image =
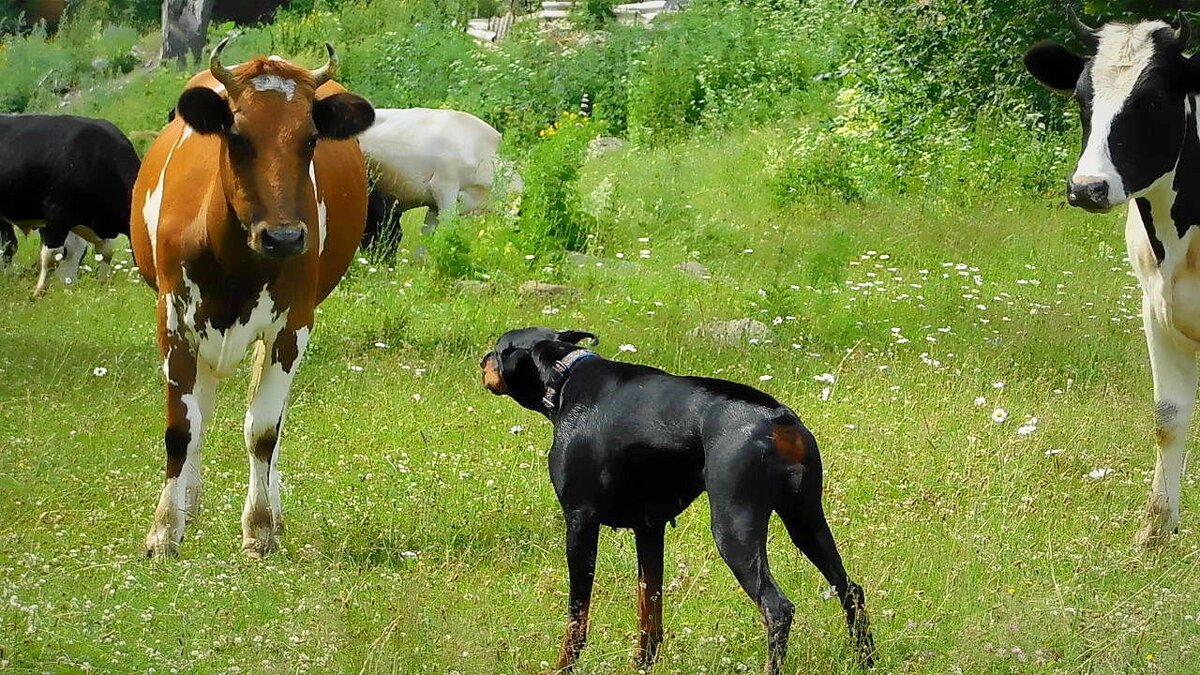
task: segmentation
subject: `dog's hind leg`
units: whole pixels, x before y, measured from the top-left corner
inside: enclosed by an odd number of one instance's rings
[[[578,513],[566,512],[567,525],[566,544],[570,586],[569,599],[569,620],[563,636],[557,667],[560,671],[568,671],[573,667],[586,643],[591,595],[593,586],[599,531],[599,523]]]
[[[645,527],[635,529],[638,569],[638,585],[637,589],[639,625],[639,637],[636,658],[636,666],[640,669],[649,669],[655,661],[663,636],[662,610],[663,606],[662,588],[663,576],[664,524]]]
[[[862,588],[848,577],[821,505],[821,473],[819,462],[814,466],[808,467],[802,479],[796,468],[790,468],[788,486],[781,496],[781,503],[777,509],[793,542],[818,569],[827,581],[836,589],[846,615],[847,625],[860,662],[870,668],[873,664],[874,645]]]
[[[744,590],[758,606],[766,624],[768,635],[768,656],[764,672],[770,675],[780,672],[786,653],[794,607],[778,586],[769,571],[766,547],[767,525],[771,508],[760,504],[748,504],[743,500],[724,499],[720,494],[714,495],[710,488],[710,500],[712,504],[712,530],[720,553]]]

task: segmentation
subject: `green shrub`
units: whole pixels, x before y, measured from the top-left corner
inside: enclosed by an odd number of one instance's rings
[[[807,89],[817,68],[806,42],[800,37],[805,28],[793,9],[765,10],[754,5],[724,0],[700,0],[678,16],[669,18],[665,27],[656,32],[655,42],[634,69],[630,84],[629,123],[631,137],[640,142],[660,144],[681,138],[701,122],[720,124],[730,121],[739,124],[773,119],[782,100]]]
[[[769,188],[775,203],[780,207],[814,198],[829,197],[846,202],[862,200],[863,195],[858,180],[850,165],[851,153],[845,148],[836,135],[805,130],[783,150],[775,149],[769,153],[766,162]]]
[[[124,26],[106,26],[96,39],[94,47],[96,58],[93,62],[93,66],[98,66],[107,73],[114,74],[123,74],[131,72],[138,63],[138,58],[134,51],[134,47],[138,44],[140,37],[135,29]]]
[[[576,0],[571,14],[574,24],[581,28],[592,30],[599,29],[614,18],[613,6],[617,4],[616,0]]]
[[[40,91],[61,92],[72,82],[75,74],[75,62],[65,50],[47,39],[44,27],[38,26],[27,35],[10,37],[5,41],[0,64],[0,111],[23,112],[28,108],[32,99]]]
[[[524,170],[525,190],[523,194],[518,227],[520,247],[530,254],[548,254],[583,250],[595,226],[594,219],[583,210],[577,184],[580,168],[585,158],[588,142],[598,134],[597,125],[573,113],[563,113],[557,122],[543,131],[542,138],[532,150]]]
[[[473,277],[478,271],[472,252],[473,234],[468,231],[470,224],[466,221],[458,218],[444,219],[433,234],[424,236],[421,243],[427,248],[428,259],[435,277],[444,280],[452,280]]]

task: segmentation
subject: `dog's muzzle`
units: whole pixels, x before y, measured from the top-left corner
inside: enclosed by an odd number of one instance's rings
[[[503,378],[500,368],[498,356],[494,352],[485,355],[481,361],[480,366],[482,370],[482,380],[485,387],[494,394],[499,395],[507,394],[508,390]]]

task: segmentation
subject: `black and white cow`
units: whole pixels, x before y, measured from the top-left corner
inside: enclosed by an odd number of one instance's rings
[[[1143,291],[1143,320],[1154,382],[1157,461],[1143,525],[1136,538],[1142,544],[1154,544],[1176,529],[1180,516],[1180,490],[1186,441],[1197,393],[1197,353],[1200,349],[1200,136],[1197,125],[1197,106],[1200,99],[1200,57],[1185,55],[1192,30],[1181,13],[1178,30],[1159,20],[1133,24],[1111,23],[1093,29],[1068,12],[1073,31],[1091,52],[1082,56],[1054,43],[1040,43],[1025,53],[1024,62],[1030,73],[1049,88],[1074,93],[1082,112],[1083,149],[1066,191],[1069,204],[1099,213],[1130,202],[1125,232],[1130,262]]]
[[[12,225],[27,231],[38,228],[42,241],[39,278],[33,295],[38,296],[45,292],[49,274],[62,259],[77,267],[86,240],[94,245],[101,261],[100,275],[107,276],[117,237],[129,233],[132,187],[141,162],[128,139],[110,122],[71,116],[19,115],[0,115],[0,223],[0,255],[9,259],[16,245]]]

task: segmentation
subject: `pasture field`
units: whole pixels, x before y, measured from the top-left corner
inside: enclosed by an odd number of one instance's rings
[[[811,199],[778,207],[764,187],[765,130],[700,136],[665,150],[630,150],[587,163],[580,190],[607,223],[584,260],[526,259],[503,241],[508,222],[498,215],[448,226],[427,242],[433,255],[467,241],[479,285],[461,286],[430,264],[410,263],[420,216],[406,217],[408,238],[397,260],[360,262],[320,311],[314,337],[294,389],[282,449],[285,550],[260,562],[238,553],[247,468],[242,433],[246,371],[225,382],[205,443],[203,503],[176,560],[151,564],[141,552],[162,479],[162,378],[154,337],[153,294],[126,267],[105,285],[91,277],[30,303],[35,245],[27,239],[19,252],[20,274],[0,274],[0,669],[36,672],[299,672],[508,673],[545,671],[556,655],[567,591],[561,519],[545,468],[550,423],[481,388],[477,362],[502,331],[527,324],[598,332],[603,356],[755,384],[793,406],[813,430],[826,458],[826,508],[850,574],[864,586],[875,632],[879,673],[1195,673],[1200,666],[1200,502],[1194,470],[1185,478],[1184,524],[1164,547],[1146,551],[1133,544],[1153,465],[1150,381],[1140,325],[1140,295],[1123,259],[1122,215],[1087,216],[1048,199],[970,195],[952,200],[914,195],[849,203]],[[703,496],[667,535],[666,639],[656,673],[756,673],[766,641],[758,615],[714,550]],[[769,546],[775,575],[797,605],[787,672],[856,672],[839,606],[821,599],[825,584],[774,522]],[[580,673],[629,672],[635,638],[635,556],[629,532],[603,532],[589,642]],[[744,318],[770,325],[773,338],[729,347],[687,333],[708,321]],[[531,279],[567,284],[573,294],[522,297],[517,286]],[[676,269],[686,259],[706,265],[710,280]]]

